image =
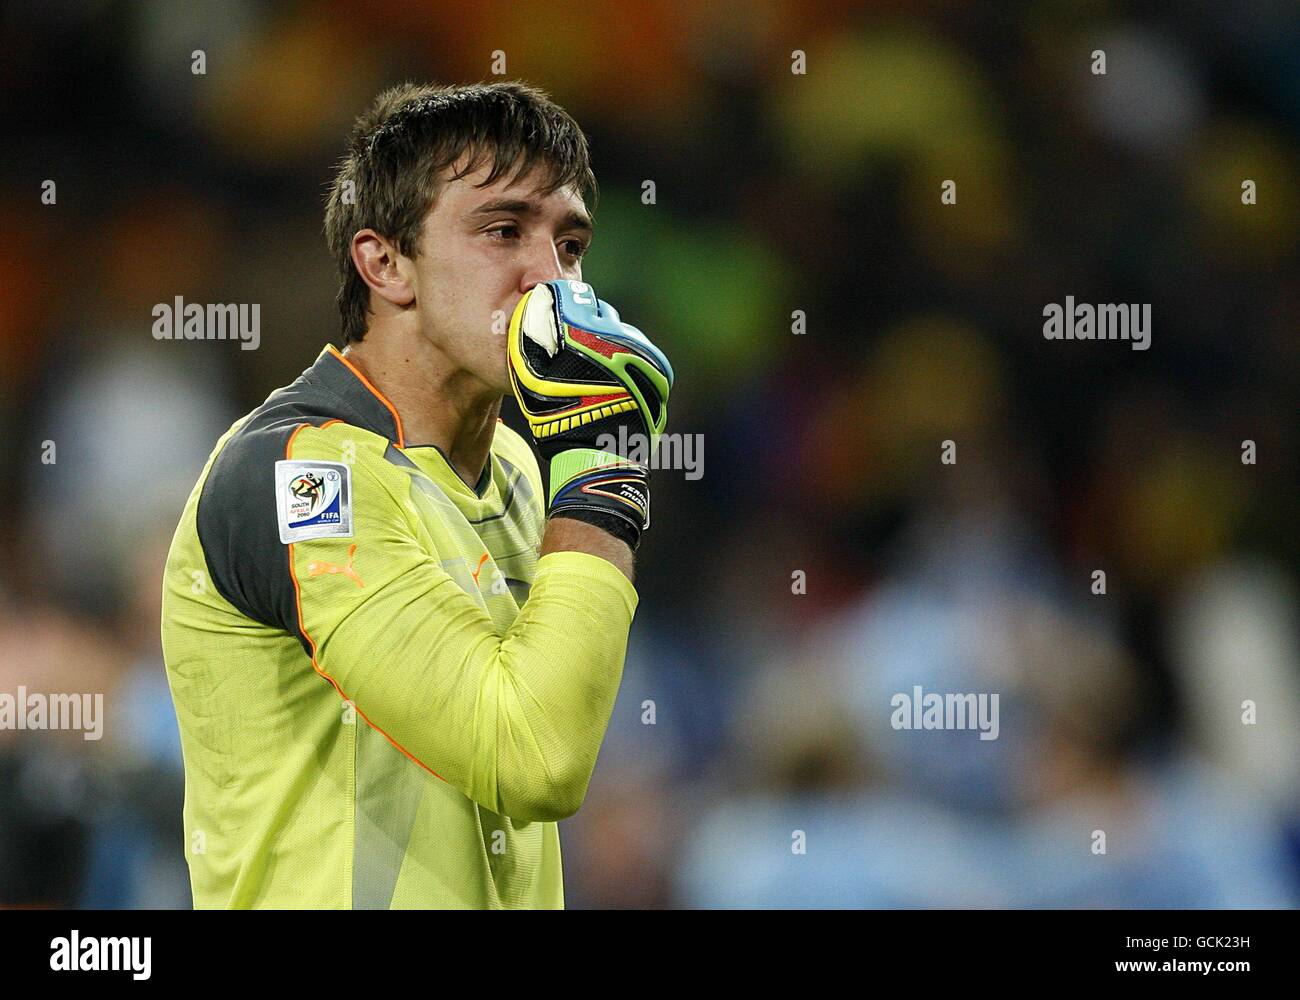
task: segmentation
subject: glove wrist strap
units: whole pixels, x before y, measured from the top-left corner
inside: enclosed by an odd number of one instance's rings
[[[610,530],[608,517],[613,516],[628,526],[632,538],[620,531],[614,531],[635,549],[639,543],[640,533],[649,527],[650,498],[647,467],[611,453],[588,448],[576,448],[561,452],[553,457],[550,464],[550,515],[576,517]],[[599,517],[585,517],[584,513],[603,515]]]

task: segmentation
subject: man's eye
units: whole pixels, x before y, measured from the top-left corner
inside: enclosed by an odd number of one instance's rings
[[[489,237],[502,242],[515,242],[521,238],[520,228],[517,224],[500,225],[486,232]],[[587,252],[590,247],[578,239],[570,239],[562,242],[563,253],[575,260],[580,260]]]

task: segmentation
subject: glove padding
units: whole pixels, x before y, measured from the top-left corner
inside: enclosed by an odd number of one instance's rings
[[[622,322],[613,306],[597,298],[589,285],[576,281],[554,281],[537,285],[522,297],[512,316],[509,331],[509,364],[512,387],[543,458],[574,447],[595,447],[599,437],[626,425],[628,434],[642,434],[651,448],[663,432],[667,416],[666,405],[674,374],[665,356],[637,328]]]
[[[643,439],[649,456],[666,426],[668,397],[674,373],[664,354],[636,328],[620,321],[617,311],[583,282],[558,280],[537,285],[523,296],[513,312],[507,337],[511,386],[540,454],[551,462],[551,514],[599,511],[623,518],[635,527],[633,548],[649,521],[648,469],[608,450],[607,434],[616,442]],[[579,517],[606,526],[609,518]]]

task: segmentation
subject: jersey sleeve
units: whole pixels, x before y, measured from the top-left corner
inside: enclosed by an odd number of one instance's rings
[[[578,551],[553,553],[540,559],[528,599],[508,632],[499,636],[482,602],[463,589],[418,536],[406,500],[370,463],[381,460],[359,453],[350,470],[351,533],[290,542],[282,550],[293,586],[293,618],[317,672],[330,681],[361,717],[404,753],[484,807],[518,820],[555,820],[575,813],[584,798],[620,683],[629,630],[638,600],[634,587],[612,563]],[[330,429],[305,427],[286,446],[287,459],[336,460],[341,450]]]

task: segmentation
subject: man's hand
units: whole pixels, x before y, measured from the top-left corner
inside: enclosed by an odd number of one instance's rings
[[[649,526],[648,468],[599,446],[606,435],[616,441],[643,442],[646,456],[651,454],[666,424],[666,405],[674,375],[667,358],[636,328],[621,322],[615,308],[597,298],[589,285],[576,281],[554,281],[537,285],[522,297],[512,316],[508,336],[509,368],[512,388],[541,455],[551,461],[550,514],[589,522],[638,547],[641,532]]]

